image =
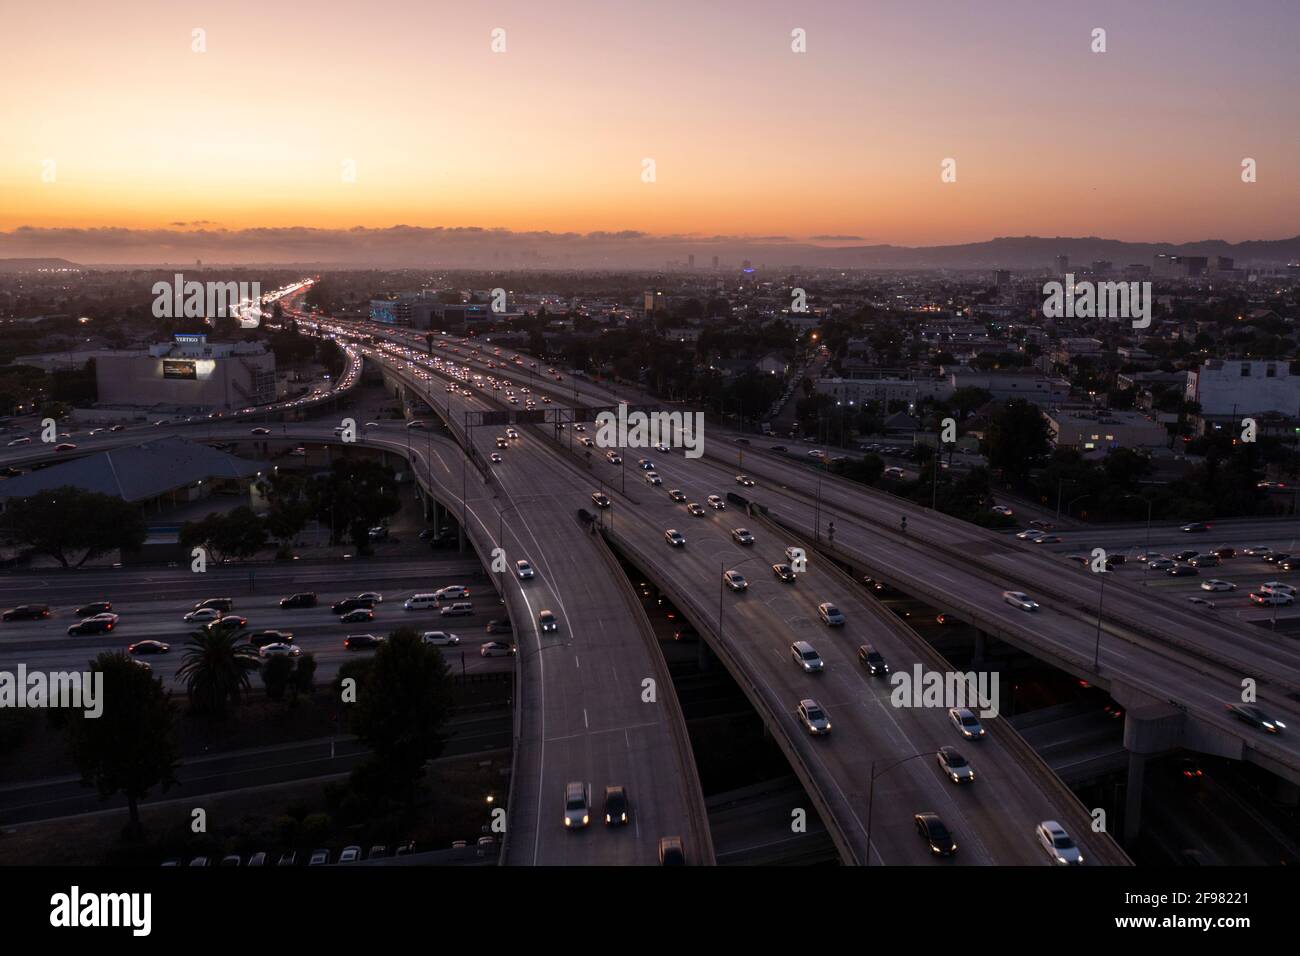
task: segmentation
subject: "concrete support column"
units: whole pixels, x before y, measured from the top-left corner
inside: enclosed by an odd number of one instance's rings
[[[1123,845],[1131,848],[1136,841],[1140,831],[1141,819],[1142,794],[1146,765],[1148,757],[1144,754],[1130,752],[1126,785],[1124,818],[1123,825]]]

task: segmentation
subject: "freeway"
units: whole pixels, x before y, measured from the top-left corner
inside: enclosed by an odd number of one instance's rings
[[[1086,816],[1066,789],[1042,766],[998,742],[988,747],[989,772],[979,800],[961,807],[932,762],[938,745],[960,741],[943,708],[886,708],[892,719],[880,721],[881,697],[855,664],[857,644],[850,641],[831,654],[830,707],[849,742],[809,751],[811,743],[795,723],[793,712],[800,688],[789,658],[791,627],[768,608],[749,612],[744,622],[745,646],[766,649],[732,656],[727,643],[715,642],[767,720],[832,827],[843,858],[850,862],[915,862],[931,858],[909,829],[911,814],[932,809],[960,821],[970,862],[1003,863],[1047,862],[1033,841],[1033,827],[1040,819],[1072,819],[1081,838]],[[565,453],[558,457],[563,467],[544,472],[537,463],[555,456],[564,445],[546,437],[546,426],[527,427],[518,443],[509,443],[491,473],[504,476],[521,471],[552,490],[554,509],[561,513],[582,505],[601,479],[616,500],[612,509],[613,540],[621,547],[640,556],[641,569],[668,590],[706,636],[713,591],[721,586],[721,567],[658,566],[646,555],[665,551],[663,515],[655,515],[656,506],[671,504],[663,491],[640,483],[634,470],[627,496],[621,494],[629,469]],[[409,382],[424,383],[442,375],[460,385],[448,395],[490,408],[491,399],[480,400],[461,371],[409,349],[380,348],[366,351]],[[863,800],[870,790],[873,758],[883,770],[900,757],[919,755],[913,765],[881,779],[881,830],[867,839]],[[1126,862],[1123,855],[1104,833],[1086,840],[1088,854],[1105,862]],[[663,479],[670,484],[678,478],[670,469],[678,465],[696,481],[712,463],[673,456]],[[900,635],[893,649],[904,666],[923,654],[918,640]],[[806,624],[813,603],[809,595],[783,613]],[[839,581],[847,606],[858,606],[857,585]],[[673,505],[678,524],[691,521],[680,505]],[[725,529],[714,531],[723,549],[731,539]],[[457,408],[448,404],[448,419],[455,423]],[[877,608],[877,626],[863,631],[875,634],[882,619]],[[727,486],[718,481],[711,491],[721,493]],[[484,451],[497,447],[484,441]]]

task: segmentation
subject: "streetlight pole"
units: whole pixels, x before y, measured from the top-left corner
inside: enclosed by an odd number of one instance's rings
[[[1097,618],[1096,637],[1094,651],[1094,670],[1099,672],[1099,653],[1102,623],[1102,613],[1104,602],[1104,586],[1106,578],[1105,575],[1111,572],[1103,567],[1103,571],[1097,572],[1101,576],[1101,580]]]
[[[727,570],[726,563],[722,562],[720,566],[719,587],[718,632],[718,639],[721,640],[723,635],[723,605],[725,594],[725,583],[724,576]],[[742,560],[733,566],[733,570],[750,561],[758,560],[758,556],[753,556]]]
[[[870,780],[869,784],[866,828],[867,851],[864,865],[870,866],[871,840],[871,831],[874,803],[874,788],[877,777],[882,776],[898,766],[915,758],[933,756],[933,751],[915,753],[899,759],[888,765],[884,769],[877,771],[877,762],[872,760],[870,766]]]

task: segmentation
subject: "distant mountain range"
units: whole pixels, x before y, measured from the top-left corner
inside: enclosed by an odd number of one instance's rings
[[[976,243],[920,247],[852,243],[856,237],[834,236],[810,241],[781,236],[656,236],[635,231],[582,233],[520,232],[499,229],[396,226],[382,229],[323,230],[298,227],[238,230],[208,229],[35,229],[28,226],[0,234],[0,253],[28,258],[0,258],[0,271],[71,267],[80,261],[92,268],[183,267],[202,259],[209,269],[218,265],[267,266],[469,269],[598,269],[663,270],[670,262],[682,269],[693,255],[697,272],[710,271],[714,255],[723,270],[736,270],[747,260],[758,269],[823,268],[850,269],[1040,269],[1052,266],[1057,256],[1066,255],[1075,267],[1106,259],[1118,267],[1134,263],[1150,264],[1156,254],[1228,256],[1239,266],[1273,266],[1300,261],[1300,237],[1232,243],[1214,239],[1183,243],[1138,243],[1095,237],[1004,237]],[[59,256],[31,258],[37,250]]]

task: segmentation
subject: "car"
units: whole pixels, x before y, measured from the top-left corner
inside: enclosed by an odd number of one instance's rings
[[[1032,543],[1040,545],[1045,544],[1054,544],[1061,543],[1063,539],[1056,535],[1046,533],[1032,540]]]
[[[726,510],[726,505],[724,500],[718,495],[709,495],[706,499],[706,503],[715,510]]]
[[[494,452],[489,456],[492,463],[503,463],[503,456],[499,453]]]
[[[1018,533],[1016,537],[1021,540],[1033,541],[1045,536],[1046,532],[1042,530],[1030,529]]]
[[[1199,552],[1192,550],[1183,550],[1168,556],[1177,562],[1186,562],[1195,557],[1198,556]]]
[[[1199,572],[1196,568],[1185,564],[1178,564],[1170,568],[1166,569],[1165,574],[1171,577],[1198,576]]]
[[[1280,553],[1276,552],[1266,556],[1262,559],[1267,563],[1278,564],[1287,561],[1293,556],[1288,553]]]
[[[661,837],[658,843],[659,862],[661,866],[686,866],[686,860],[682,838],[677,836]]]
[[[535,572],[529,561],[521,559],[515,562],[517,577],[521,580],[528,580],[534,578]]]
[[[675,502],[681,503],[686,501],[686,496],[680,489],[671,489],[668,493],[671,500]]]
[[[6,447],[15,447],[30,444],[32,440],[30,437],[19,437],[8,442]]]
[[[990,510],[997,514],[1008,517],[1014,516],[1014,512],[1010,507],[1003,505],[993,505]]]
[[[346,847],[342,850],[338,859],[338,864],[344,864],[358,862],[361,858],[362,850],[360,846],[351,845]]]
[[[495,445],[499,448],[507,448],[509,444],[508,440],[506,436],[497,436],[495,439]]]
[[[264,658],[279,657],[299,657],[302,653],[301,648],[296,645],[279,642],[265,644],[259,648],[259,656]]]
[[[489,621],[485,627],[485,631],[489,634],[504,633],[513,633],[513,626],[509,619],[494,619]]]
[[[1265,558],[1273,553],[1270,547],[1257,545],[1241,549],[1243,554],[1254,557]]]
[[[936,761],[946,775],[956,784],[974,782],[975,775],[972,767],[955,747],[945,746],[936,752]]]
[[[44,619],[50,617],[50,610],[48,606],[43,604],[25,604],[9,609],[0,614],[0,619],[5,621],[32,620]]]
[[[1160,557],[1148,558],[1146,565],[1150,570],[1159,571],[1167,571],[1175,566],[1175,562],[1167,558]]]
[[[210,598],[199,601],[193,605],[193,610],[199,610],[207,608],[218,610],[224,613],[232,610],[233,606],[233,599],[228,597],[222,598]]]
[[[579,439],[580,443],[585,447],[590,448],[595,447],[595,442],[590,436],[584,436]]]
[[[733,570],[725,570],[722,575],[722,579],[726,586],[732,590],[738,592],[747,590],[748,584],[745,578],[740,572]]]
[[[1275,591],[1259,591],[1250,593],[1249,598],[1252,603],[1258,606],[1272,607],[1291,606],[1296,599],[1293,595]]]
[[[605,824],[609,826],[616,826],[623,825],[629,822],[631,811],[630,802],[627,795],[626,788],[622,786],[607,786],[605,790],[604,807],[604,816]]]
[[[439,608],[439,614],[443,617],[468,616],[474,614],[472,602],[453,602]]]
[[[220,619],[222,615],[220,611],[214,608],[202,608],[188,612],[183,616],[183,620],[188,623],[201,623],[214,622]]]
[[[753,478],[747,475],[742,474],[736,476],[735,479],[736,483],[745,487],[753,487],[755,483]]]
[[[1214,602],[1198,596],[1190,596],[1185,599],[1195,605],[1207,607],[1209,609],[1213,610],[1217,608],[1217,606]]]
[[[1039,604],[1023,592],[1015,591],[1004,591],[1002,595],[1005,602],[1026,611],[1037,611],[1039,608]]]
[[[811,644],[805,641],[795,641],[790,646],[791,658],[807,673],[821,672],[824,668],[824,663],[815,649]]]
[[[448,585],[434,592],[435,601],[439,604],[448,601],[456,601],[470,598],[470,591],[466,586],[458,585]]]
[[[652,461],[646,458],[638,459],[638,465],[641,469],[649,471],[654,469],[654,465]]]
[[[606,494],[599,492],[591,494],[591,499],[597,508],[609,508],[611,504],[610,498]]]
[[[355,596],[355,600],[369,601],[376,605],[382,603],[384,599],[382,593],[371,591],[362,592]]]
[[[538,621],[539,629],[543,632],[553,632],[558,631],[558,621],[553,611],[546,609],[542,609],[538,615]]]
[[[799,701],[797,711],[799,718],[809,733],[815,736],[829,734],[831,730],[831,723],[827,714],[815,699],[807,698]]]
[[[869,644],[863,644],[858,647],[858,660],[871,676],[879,676],[889,673],[889,668],[882,655]]]
[[[1229,560],[1236,557],[1236,548],[1229,546],[1223,546],[1213,549],[1211,553],[1222,560]]]
[[[776,577],[783,582],[788,583],[793,583],[796,579],[796,574],[790,565],[782,563],[778,563],[771,566],[773,572]]]
[[[967,708],[949,708],[948,713],[950,720],[961,735],[968,739],[978,739],[985,736],[985,730],[974,713]]]
[[[1217,556],[1210,554],[1198,555],[1189,559],[1187,563],[1191,566],[1199,569],[1204,568],[1216,567],[1220,565],[1220,560]]]
[[[208,623],[205,627],[210,631],[220,633],[234,633],[247,627],[248,619],[238,615],[231,614],[222,617]]]
[[[74,613],[78,618],[84,618],[110,612],[112,611],[112,604],[108,601],[96,601],[83,605],[75,610]]]
[[[119,617],[114,614],[108,613],[89,617],[68,627],[67,635],[89,635],[107,633],[115,627]]]
[[[1031,527],[1046,530],[1052,530],[1056,527],[1053,522],[1042,519],[1034,519],[1029,522]]]
[[[925,841],[932,853],[942,856],[951,856],[957,852],[957,846],[956,841],[939,816],[932,812],[923,812],[914,815],[914,822],[918,833]]]
[[[129,654],[144,654],[167,653],[170,649],[170,645],[157,640],[149,639],[129,644],[127,650]]]
[[[347,650],[358,650],[371,649],[379,646],[384,640],[383,636],[366,633],[349,635],[345,638],[343,646]]]
[[[272,629],[249,632],[248,639],[250,644],[260,647],[268,644],[277,643],[289,644],[295,642],[293,633]]]
[[[687,505],[686,509],[689,514],[695,517],[703,517],[705,514],[705,510],[699,503],[692,502]]]
[[[746,546],[753,545],[755,540],[753,535],[748,529],[742,528],[736,528],[731,532],[733,539],[739,544]]]
[[[832,603],[825,602],[818,605],[818,614],[823,623],[829,626],[843,626],[846,619],[842,612]]]
[[[1259,586],[1258,590],[1262,592],[1274,592],[1296,596],[1297,590],[1294,586],[1278,581],[1267,581]]]
[[[367,610],[373,610],[375,603],[372,599],[358,597],[352,597],[339,600],[332,604],[330,609],[332,614],[339,615],[345,614],[358,609]]]
[[[374,610],[362,607],[352,609],[340,615],[339,619],[340,623],[350,624],[353,623],[366,623],[374,620]]]
[[[1228,711],[1236,718],[1256,728],[1261,729],[1269,733],[1279,733],[1286,728],[1285,723],[1272,717],[1254,704],[1238,703],[1227,704]]]
[[[588,785],[582,782],[568,782],[564,790],[564,826],[568,829],[578,829],[588,826],[590,817],[590,799]]]
[[[615,452],[611,451],[606,453],[606,457],[608,462],[615,465],[621,465],[623,461],[622,457]]]
[[[520,433],[513,427],[508,427],[506,431],[506,437],[513,440],[515,439],[519,439]]]
[[[65,442],[55,445],[54,452],[64,452],[74,450],[78,447],[75,443]]]
[[[422,637],[423,643],[434,646],[455,646],[460,644],[460,637],[452,633],[439,630],[423,632]]]
[[[255,435],[267,435],[271,434],[271,429],[264,427],[257,427],[250,430],[250,434]]]
[[[649,471],[644,476],[646,482],[653,486],[662,486],[662,480],[658,474],[653,471]]]
[[[682,533],[676,529],[667,529],[664,533],[665,538],[671,547],[684,547],[686,543],[686,539]]]
[[[480,656],[485,657],[496,657],[509,656],[515,653],[515,649],[513,645],[495,641],[486,642],[480,646]]]
[[[298,592],[280,599],[279,604],[280,607],[286,609],[316,607],[318,599],[316,592]]]
[[[1181,526],[1180,531],[1184,533],[1199,533],[1208,532],[1210,526],[1203,522],[1193,522]]]
[[[1203,590],[1214,592],[1230,591],[1235,590],[1237,586],[1233,583],[1225,580],[1217,579],[1211,579],[1201,582],[1200,587]]]
[[[125,430],[126,426],[121,424],[117,424],[110,427],[109,430],[112,432],[120,432]]]
[[[1040,823],[1035,830],[1038,841],[1053,862],[1062,866],[1084,864],[1084,856],[1065,830],[1057,821],[1049,820]]]

